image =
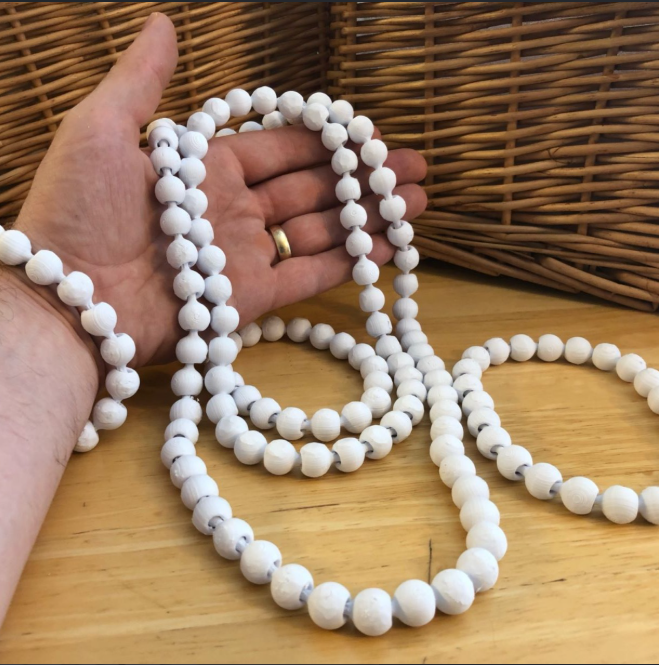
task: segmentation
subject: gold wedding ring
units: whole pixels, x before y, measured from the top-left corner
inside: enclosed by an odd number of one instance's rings
[[[268,229],[272,236],[279,256],[279,260],[282,261],[292,257],[291,248],[287,237],[284,231],[280,225],[273,225]]]

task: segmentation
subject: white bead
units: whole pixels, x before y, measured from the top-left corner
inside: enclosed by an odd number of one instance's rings
[[[385,414],[381,420],[380,425],[389,429],[394,443],[399,443],[408,438],[412,431],[412,422],[409,416],[402,411],[392,410]]]
[[[336,100],[329,106],[329,120],[333,123],[339,123],[344,126],[348,126],[354,115],[354,111],[352,105],[345,100]]]
[[[270,429],[274,427],[276,418],[281,411],[280,405],[273,398],[262,398],[253,402],[249,411],[249,415],[254,425],[260,429]]]
[[[408,366],[398,369],[394,374],[394,378],[393,380],[395,385],[398,386],[404,381],[412,379],[423,381],[423,374],[418,370],[415,367]]]
[[[505,362],[510,355],[511,350],[508,342],[501,338],[491,338],[483,344],[490,356],[490,361],[492,365],[499,365]]]
[[[415,345],[428,343],[428,339],[427,335],[420,330],[416,331],[411,331],[402,336],[400,340],[402,348],[407,351],[410,347]]]
[[[330,325],[321,323],[313,326],[310,332],[309,340],[313,347],[320,350],[325,350],[329,348],[331,341],[335,334],[334,330]]]
[[[532,466],[526,471],[524,480],[529,493],[537,499],[548,500],[555,496],[562,482],[562,476],[559,470],[555,466],[545,463],[537,463]]]
[[[192,420],[197,426],[201,420],[203,413],[201,405],[197,400],[190,396],[183,396],[172,405],[169,412],[170,420],[175,420],[179,418],[184,418]]]
[[[464,552],[459,558],[456,567],[468,575],[472,582],[476,593],[480,593],[488,591],[495,585],[499,575],[499,567],[496,558],[488,551],[482,548],[471,548]]]
[[[464,351],[462,355],[462,359],[471,359],[477,362],[483,372],[487,370],[491,363],[489,351],[482,346],[471,346]]]
[[[477,434],[477,446],[480,453],[488,459],[495,460],[500,449],[511,446],[512,442],[510,435],[505,429],[496,425],[486,427]]]
[[[649,394],[647,399],[648,405],[651,411],[656,414],[659,414],[659,385],[651,390]]]
[[[387,428],[379,425],[371,425],[362,432],[359,438],[362,443],[368,444],[370,449],[365,455],[371,459],[381,459],[388,455],[392,448],[393,444],[391,433]]]
[[[330,341],[329,348],[332,355],[338,359],[346,359],[351,349],[356,343],[355,339],[347,333],[343,332],[334,335]]]
[[[371,236],[356,226],[352,231],[346,240],[346,249],[349,255],[353,257],[357,257],[364,254],[368,254],[372,251],[373,243]]]
[[[358,439],[354,438],[344,438],[336,441],[332,447],[332,451],[338,458],[335,465],[338,470],[347,473],[353,472],[359,469],[363,464],[365,457],[366,449]]]
[[[453,366],[452,373],[453,379],[457,379],[458,377],[466,374],[474,376],[479,380],[482,376],[482,370],[480,364],[475,360],[467,358],[459,361]]]
[[[402,348],[397,338],[392,335],[383,335],[376,341],[376,354],[387,361],[387,367],[390,368],[389,360],[392,356],[396,355],[396,359],[391,361],[394,365],[393,373],[404,366],[413,366],[413,361],[406,353],[402,356],[397,355],[402,352]]]
[[[328,109],[324,105],[316,103],[308,104],[302,109],[302,119],[305,126],[312,131],[321,131],[329,115]],[[336,171],[340,175],[342,171]]]
[[[211,340],[209,347],[209,357],[212,363],[219,365],[230,365],[236,358],[238,354],[238,348],[234,340],[233,340],[228,337],[216,337]]]
[[[390,393],[393,391],[393,381],[388,373],[382,372],[371,372],[364,380],[363,384],[364,390],[374,387],[378,387],[383,389]]]
[[[266,446],[263,459],[264,466],[268,472],[274,475],[284,475],[290,472],[295,466],[298,454],[294,446],[288,441],[284,439],[275,439]]]
[[[268,541],[258,540],[247,545],[242,553],[240,560],[240,568],[243,575],[247,580],[255,584],[265,584],[269,583],[275,570],[281,566],[282,558],[280,551],[274,544]]]
[[[182,329],[188,331],[202,331],[207,329],[211,319],[211,314],[206,306],[196,300],[192,300],[184,305],[179,312],[178,319],[179,324]]]
[[[280,96],[277,101],[278,110],[285,116],[287,120],[292,121],[299,117],[302,113],[304,105],[304,99],[300,94],[294,91],[287,91]]]
[[[410,246],[405,249],[398,249],[394,255],[394,264],[403,272],[407,273],[416,268],[418,265],[420,259],[418,250],[414,246]]]
[[[198,258],[198,250],[192,242],[182,237],[178,237],[171,242],[167,248],[166,253],[167,262],[175,269],[180,269],[185,265],[191,265],[195,264]]]
[[[241,337],[244,347],[247,348],[254,346],[260,341],[262,333],[261,327],[256,322],[252,322],[238,331],[240,337]]]
[[[264,116],[262,121],[265,130],[271,130],[288,125],[286,119],[282,113],[276,110]]]
[[[430,344],[426,343],[415,343],[410,346],[407,350],[407,352],[413,359],[417,363],[424,358],[429,357],[434,355],[434,349]]]
[[[494,402],[491,396],[487,392],[480,390],[475,390],[468,393],[464,398],[462,404],[462,409],[465,415],[470,416],[471,412],[479,408],[486,407],[494,410]]]
[[[393,283],[394,291],[402,297],[411,297],[418,289],[418,277],[414,274],[398,274],[394,279]]]
[[[426,373],[423,377],[424,384],[429,390],[436,386],[452,386],[453,380],[452,376],[446,369],[436,369]],[[456,400],[457,402],[457,395]]]
[[[434,618],[436,609],[435,595],[432,587],[424,581],[412,579],[404,582],[396,589],[393,599],[393,613],[400,621],[409,626],[418,627],[425,625]]]
[[[197,504],[203,497],[219,496],[219,490],[216,482],[211,477],[206,474],[202,474],[189,477],[183,484],[181,488],[181,498],[183,503],[189,510],[193,510]]]
[[[394,317],[399,320],[407,318],[416,318],[418,314],[418,305],[412,298],[400,298],[394,302],[392,310]]]
[[[234,444],[234,453],[237,459],[242,463],[246,465],[252,465],[260,463],[263,459],[265,450],[267,445],[267,442],[262,432],[252,431],[244,432],[237,437]]]
[[[348,431],[354,433],[360,433],[372,423],[372,414],[370,408],[365,404],[359,401],[354,401],[346,404],[341,413],[341,425]]]
[[[236,343],[239,353],[242,348],[243,344],[242,339],[238,333],[234,331],[228,334],[228,337]],[[243,382],[242,383],[238,383],[235,385],[245,385],[243,380]]]
[[[91,303],[94,291],[94,286],[90,277],[84,273],[76,271],[72,271],[57,285],[57,293],[59,298],[66,304],[73,307],[82,307]]]
[[[561,339],[557,336],[552,334],[544,334],[539,339],[537,353],[539,359],[546,362],[553,362],[559,360],[563,355],[565,349],[565,345]]]
[[[226,94],[225,101],[229,106],[232,117],[241,117],[247,115],[250,111],[252,107],[252,100],[248,92],[242,89],[237,88],[231,90]]]
[[[460,477],[467,476],[471,476],[476,474],[476,470],[472,461],[464,455],[456,455],[458,454],[445,457],[440,464],[439,473],[441,480],[447,487],[452,488],[454,484]]]
[[[482,407],[471,412],[467,419],[468,429],[472,436],[477,437],[481,429],[490,426],[500,426],[501,422],[500,417],[492,408]]]
[[[185,481],[189,478],[196,475],[206,474],[207,470],[206,466],[202,459],[195,455],[183,455],[174,461],[170,468],[170,478],[172,483],[176,488],[181,489]]]
[[[321,477],[328,472],[335,460],[333,455],[329,448],[321,443],[313,442],[305,445],[300,449],[301,465],[301,470],[302,474],[308,477],[315,478]]]
[[[188,132],[199,132],[208,140],[214,136],[215,132],[215,121],[212,116],[202,111],[200,112],[196,112],[190,115],[186,125]]]
[[[340,433],[341,425],[341,418],[338,412],[332,409],[320,409],[314,413],[311,419],[311,430],[314,437],[324,442],[331,441],[337,438]]]
[[[124,333],[120,333],[113,337],[107,338],[103,340],[100,350],[103,360],[110,365],[121,367],[126,366],[134,357],[136,350],[135,343],[131,337]]]
[[[163,142],[172,149],[176,149],[180,145],[177,133],[171,125],[167,126],[163,124],[158,126],[154,126],[149,133],[148,140],[149,145],[152,149],[156,149],[162,141]]]
[[[339,201],[343,203],[349,200],[357,200],[361,198],[361,187],[358,179],[348,175],[344,175],[337,183],[335,189],[335,193]]]
[[[489,499],[490,495],[489,488],[487,482],[479,476],[463,476],[454,483],[452,490],[452,499],[457,508],[460,509],[468,502],[473,499]]]
[[[373,337],[379,339],[384,336],[389,335],[392,331],[392,325],[390,317],[386,313],[378,311],[373,311],[368,318],[366,322],[366,329],[368,334]]]
[[[161,231],[165,234],[171,236],[187,234],[191,228],[191,219],[189,213],[181,207],[173,206],[163,211],[160,220]]]
[[[99,436],[91,421],[87,421],[82,431],[77,440],[77,441],[73,451],[81,453],[88,452],[95,448],[99,441]]]
[[[427,390],[424,385],[423,382],[417,379],[411,379],[402,382],[397,388],[396,393],[398,397],[403,397],[407,395],[413,395],[423,402],[426,400]]]
[[[219,98],[209,98],[203,105],[202,110],[212,118],[217,127],[222,127],[229,119],[231,114],[229,105],[223,100]]]
[[[106,302],[96,303],[92,308],[81,313],[81,322],[84,329],[90,334],[96,336],[110,336],[113,332],[117,322],[117,314],[113,307]]]
[[[225,393],[219,393],[212,396],[206,405],[206,414],[210,421],[217,424],[225,417],[234,416],[238,416],[238,409],[232,395],[229,395]]]
[[[136,393],[140,385],[140,380],[139,375],[134,369],[126,368],[121,370],[115,369],[111,370],[108,374],[105,382],[106,388],[111,397],[118,401],[130,398]]]
[[[282,338],[286,331],[286,326],[284,322],[280,317],[274,316],[270,316],[262,321],[261,327],[264,340],[272,342],[277,341]]]
[[[449,384],[440,384],[432,387],[428,392],[427,401],[431,407],[438,401],[442,399],[450,399],[458,403],[459,399],[457,391]]]
[[[448,416],[459,420],[462,414],[460,408],[457,403],[449,399],[443,399],[445,400],[440,400],[434,403],[430,411],[430,416],[431,422],[442,416]]]
[[[516,481],[522,480],[524,476],[519,469],[524,469],[528,470],[533,464],[532,457],[528,450],[521,446],[517,445],[513,445],[499,449],[496,461],[498,470],[503,476],[509,480]]]
[[[177,124],[174,126],[174,130],[179,140],[181,136],[187,132],[187,128],[183,125]]]
[[[340,213],[340,221],[343,227],[347,230],[351,230],[356,227],[360,228],[366,225],[367,219],[367,214],[365,208],[354,201],[348,201],[342,209]]]
[[[361,401],[369,407],[374,418],[381,418],[391,407],[391,398],[387,391],[378,387],[371,387],[364,391],[361,397]]]
[[[378,139],[371,139],[363,144],[360,153],[363,162],[368,166],[372,168],[378,168],[383,165],[387,158],[388,154],[388,150],[385,143]]]
[[[484,498],[475,497],[469,499],[460,510],[460,521],[465,531],[470,531],[472,527],[481,522],[489,522],[498,526],[500,522],[500,512],[494,503],[488,499]],[[468,478],[472,476],[462,476]]]
[[[50,285],[59,282],[64,279],[63,266],[61,259],[53,252],[48,250],[39,250],[34,256],[27,261],[25,268],[27,276],[33,283],[44,286]]]
[[[206,277],[204,281],[205,285],[204,296],[207,300],[216,305],[223,304],[232,296],[232,288],[230,280],[224,275],[216,274]]]
[[[351,119],[347,127],[348,133],[352,142],[359,144],[364,144],[370,141],[374,132],[374,126],[371,120],[365,116],[357,116]]]
[[[350,593],[343,585],[333,582],[326,582],[313,589],[307,600],[307,606],[310,618],[318,626],[326,630],[335,630],[342,627],[346,623],[347,617],[347,606],[350,599]]]
[[[203,296],[205,288],[203,276],[194,270],[184,269],[175,276],[173,288],[175,295],[182,300],[187,300],[192,296],[199,298]]]
[[[440,467],[443,460],[450,456],[456,455],[463,456],[465,451],[464,445],[459,438],[451,434],[441,434],[433,439],[430,449],[430,455],[431,459],[436,466]]]
[[[331,98],[326,94],[322,92],[316,92],[311,94],[307,100],[307,104],[319,103],[329,109],[332,103]]]
[[[398,398],[394,403],[393,410],[402,412],[408,415],[412,422],[412,426],[416,426],[421,420],[425,412],[423,402],[416,396],[409,394]]]
[[[440,416],[432,422],[430,433],[431,439],[435,439],[443,434],[450,434],[462,440],[464,435],[463,426],[458,419],[447,416]]]
[[[331,151],[335,151],[346,143],[348,139],[347,129],[342,125],[338,123],[327,123],[322,127],[321,140],[324,147]]]
[[[189,456],[193,456],[197,453],[194,444],[185,437],[177,436],[166,441],[161,450],[161,463],[168,469],[170,469],[175,460],[184,455]]]
[[[373,588],[362,590],[356,597],[353,602],[352,613],[352,619],[355,626],[362,633],[369,636],[380,636],[387,632],[392,626],[392,601],[390,596],[384,590]]]
[[[483,390],[483,385],[479,379],[472,375],[466,374],[458,377],[453,383],[453,387],[458,394],[460,401],[471,391]]]
[[[237,387],[240,386],[244,386],[245,384],[244,378],[239,373],[234,371],[235,384]]]
[[[202,190],[194,188],[195,189],[186,189],[185,193],[185,197],[181,206],[183,208],[189,213],[192,218],[201,217],[206,211],[208,207],[208,200],[206,195]]]
[[[238,518],[233,517],[217,525],[213,533],[213,543],[215,548],[219,555],[228,560],[238,560],[247,545],[253,542],[254,538],[254,534],[252,529],[249,524]]]
[[[205,496],[200,499],[194,507],[192,521],[194,526],[204,535],[211,535],[218,524],[232,518],[232,510],[230,504],[224,499],[218,496]]]
[[[414,367],[414,361],[410,355],[402,351],[397,351],[387,356],[387,362],[390,373],[394,373],[404,367]]]
[[[307,341],[310,336],[312,327],[310,322],[304,318],[297,317],[291,320],[286,327],[286,334],[291,340],[297,343],[301,343]]]
[[[148,140],[152,131],[157,127],[168,127],[171,129],[175,129],[176,125],[171,119],[167,118],[159,118],[154,120],[147,125],[146,134]]]
[[[172,203],[180,204],[184,202],[186,191],[185,184],[177,177],[169,174],[160,178],[157,182],[155,188],[155,194],[158,201],[163,204]]]
[[[164,146],[156,148],[151,154],[150,158],[155,171],[157,175],[161,176],[165,175],[164,171],[168,170],[171,174],[176,175],[179,171],[181,164],[181,159],[178,151],[169,147]]]
[[[565,357],[568,362],[575,364],[582,364],[588,361],[592,355],[592,346],[587,340],[581,337],[572,337],[566,342],[565,351]]]
[[[435,355],[427,356],[420,359],[416,364],[416,368],[424,374],[439,369],[444,369],[445,365],[442,359]]]
[[[477,548],[481,548],[491,553],[498,562],[506,555],[508,547],[508,542],[504,532],[498,525],[489,521],[483,521],[474,525],[468,532],[466,542],[468,548],[472,549]]]
[[[379,202],[379,212],[382,218],[392,223],[402,220],[406,212],[406,201],[399,195],[393,195],[392,197],[384,199]],[[416,262],[408,268],[403,267],[396,262],[397,267],[406,271],[413,269],[418,263],[419,254],[416,251]],[[413,257],[408,257],[407,261],[412,262]]]
[[[198,441],[199,433],[197,426],[192,420],[180,418],[170,422],[165,431],[164,437],[165,441],[178,436],[182,436],[188,439],[194,444]]]
[[[618,524],[627,524],[632,522],[636,519],[639,509],[639,496],[631,489],[623,486],[615,485],[605,490],[602,496],[602,513],[612,522]]]
[[[659,525],[659,487],[648,487],[640,493],[639,510],[644,519],[655,525]]]
[[[246,385],[238,387],[233,391],[232,395],[241,416],[245,416],[249,414],[249,410],[254,403],[262,398],[261,393],[254,386]]]
[[[600,343],[593,349],[592,360],[594,366],[604,371],[610,371],[614,369],[622,354],[616,345],[605,343]]]
[[[635,379],[636,375],[647,368],[645,361],[638,355],[633,353],[622,356],[616,365],[616,372],[621,379],[626,382],[631,382]]]
[[[303,607],[306,599],[313,589],[313,578],[307,569],[298,564],[289,564],[277,568],[273,571],[270,588],[272,596],[277,605],[288,610],[296,610]]]
[[[263,125],[257,122],[253,121],[247,121],[241,125],[239,129],[239,133],[245,133],[249,132],[260,131],[264,129]]]
[[[208,151],[208,141],[204,135],[197,131],[188,131],[180,138],[178,147],[180,153],[184,158],[193,157],[199,159],[203,159],[206,155]]]
[[[351,174],[357,169],[358,163],[358,156],[351,150],[344,147],[340,147],[335,152],[331,161],[331,165],[334,173],[341,176],[346,173]],[[360,252],[364,254],[369,252]]]
[[[239,416],[233,414],[220,418],[215,428],[215,437],[220,445],[226,448],[233,448],[236,444],[238,437],[248,432],[249,428],[244,420]]]
[[[560,498],[567,509],[574,514],[583,515],[591,513],[599,492],[598,486],[591,480],[585,477],[573,477],[564,482],[560,489]]]
[[[647,397],[652,389],[659,386],[659,371],[652,368],[647,368],[642,370],[634,377],[633,384],[636,391],[641,397]]]
[[[234,307],[224,304],[218,304],[211,310],[211,327],[218,335],[233,333],[237,328],[239,324],[239,313]],[[242,345],[242,337],[241,342]]]
[[[233,135],[237,133],[234,129],[230,128],[224,128],[215,133],[215,137],[220,137]],[[283,119],[283,124],[286,124],[285,119]]]
[[[275,91],[271,87],[263,86],[256,89],[251,96],[251,104],[254,110],[260,115],[265,115],[275,110],[277,106],[277,96]]]
[[[187,188],[196,187],[204,181],[206,176],[206,169],[202,161],[195,157],[187,157],[182,160],[178,172],[178,177],[183,181]]]
[[[471,579],[465,572],[455,569],[446,569],[437,574],[432,582],[432,587],[435,593],[435,600],[437,608],[440,612],[449,615],[457,615],[462,614],[468,610],[472,605],[475,597],[475,592],[474,585]]]
[[[523,334],[513,335],[510,341],[511,353],[510,355],[513,360],[520,362],[526,361],[530,359],[535,355],[538,345],[530,336]]]
[[[379,167],[372,171],[369,177],[369,186],[373,193],[380,195],[386,195],[391,194],[396,185],[396,175],[394,171],[387,167]]]
[[[292,440],[296,440],[304,436],[308,425],[307,417],[304,411],[295,407],[287,407],[280,412],[276,419],[276,427],[279,434],[286,439]]]
[[[213,275],[217,274],[223,270],[226,264],[226,257],[223,251],[218,247],[214,245],[208,245],[200,248],[197,261],[197,266],[201,272],[207,275]]]
[[[365,359],[360,366],[360,373],[363,379],[364,378],[373,372],[377,372],[381,371],[387,373],[389,372],[387,361],[379,355],[376,355]]]

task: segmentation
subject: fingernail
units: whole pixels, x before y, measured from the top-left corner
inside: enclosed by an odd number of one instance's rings
[[[151,24],[155,21],[160,14],[160,12],[154,12],[149,15],[149,16],[147,20],[144,25],[144,28],[148,27]]]

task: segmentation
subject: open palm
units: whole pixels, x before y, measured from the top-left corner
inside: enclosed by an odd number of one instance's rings
[[[139,148],[139,129],[151,118],[178,61],[174,27],[164,15],[156,14],[96,91],[67,115],[38,171],[16,226],[29,234],[35,247],[55,250],[68,268],[87,272],[95,283],[95,301],[107,301],[116,308],[119,318],[118,329],[134,336],[138,350],[136,365],[172,360],[176,341],[180,336],[176,315],[181,305],[171,290],[175,271],[166,263],[165,252],[169,240],[160,232],[159,219],[162,208],[153,195],[156,177],[147,154]],[[209,198],[206,216],[214,227],[215,241],[228,255],[225,272],[234,284],[232,302],[240,314],[241,326],[272,309],[316,294],[349,280],[354,262],[343,247],[347,233],[341,226],[334,189],[337,178],[330,166],[331,153],[322,146],[318,136],[299,125],[263,132],[251,132],[212,140],[205,161],[207,176],[201,187]],[[387,161],[401,183],[396,192],[406,199],[409,219],[421,213],[427,202],[422,189],[413,183],[425,176],[425,161],[412,150],[395,150]],[[387,226],[378,213],[377,197],[369,193],[366,172],[358,172],[370,221],[364,229],[374,236],[373,260],[382,265],[394,254],[382,233]],[[275,245],[267,228],[280,223],[289,239],[294,257],[278,264]]]

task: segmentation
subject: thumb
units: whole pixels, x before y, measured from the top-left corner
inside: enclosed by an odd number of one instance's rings
[[[121,56],[105,78],[91,96],[94,104],[119,112],[120,116],[128,116],[139,128],[147,123],[155,111],[176,67],[178,56],[176,31],[171,21],[165,14],[155,12],[150,15],[137,38]]]

